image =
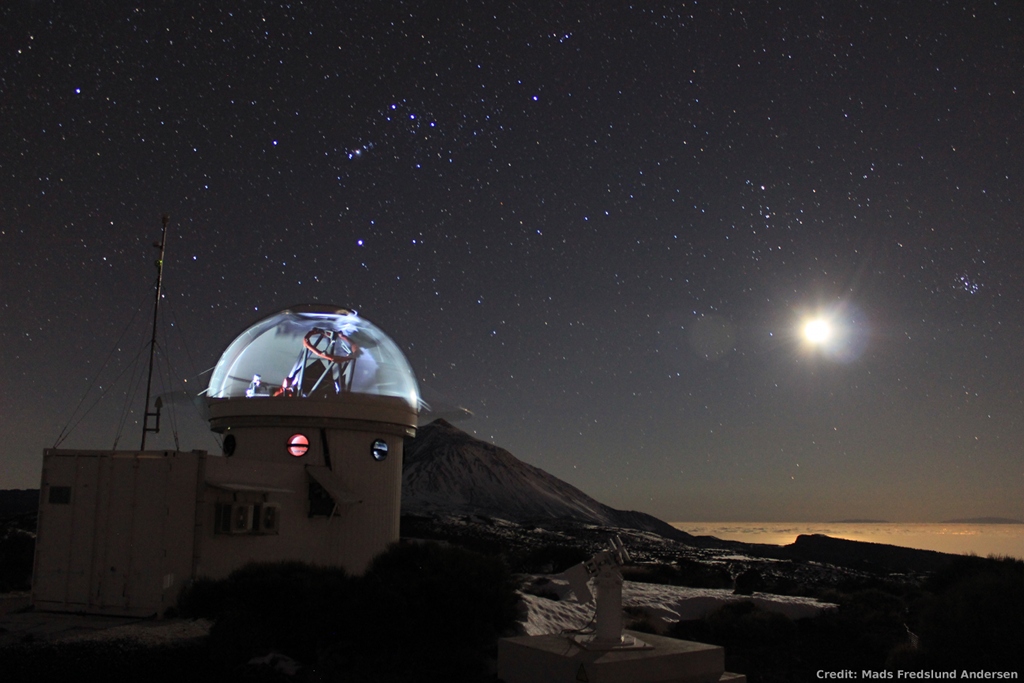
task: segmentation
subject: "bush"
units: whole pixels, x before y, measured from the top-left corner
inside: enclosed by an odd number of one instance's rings
[[[961,669],[1024,670],[1024,656],[1020,647],[1024,640],[1024,562],[1013,559],[986,559],[968,556],[957,560],[931,578],[929,585],[936,593],[925,604],[919,629],[920,643],[919,663],[933,667],[953,667]]]
[[[760,571],[756,568],[750,567],[738,574],[735,579],[734,594],[749,596],[756,592],[764,590],[764,580]]]
[[[812,668],[840,665],[846,668],[881,670],[886,664],[895,649],[905,646],[910,638],[907,632],[908,611],[906,605],[900,597],[875,589],[867,589],[848,594],[837,593],[827,596],[828,601],[840,604],[838,609],[825,611],[815,618],[806,620],[801,624],[805,656]]]
[[[25,534],[12,533],[6,538],[0,539],[0,593],[15,591],[26,591],[30,589],[35,543],[34,538]]]
[[[184,587],[181,594],[177,605],[180,616],[194,619],[198,618],[217,619],[225,610],[227,598],[226,582],[203,578],[199,578]]]
[[[313,567],[300,563],[254,564],[241,568],[222,581],[195,581],[178,602],[183,616],[214,618],[210,636],[211,657],[224,668],[233,669],[256,657],[275,650],[308,666],[307,675],[327,680],[410,681],[427,676],[456,683],[483,680],[487,670],[487,660],[495,655],[497,638],[512,627],[518,613],[518,600],[511,574],[500,559],[438,544],[395,545],[375,559],[363,577],[347,577],[341,570]]]
[[[905,628],[906,607],[899,597],[873,589],[850,594],[833,593],[828,597],[840,607],[823,611],[817,617],[793,621],[782,615],[762,610],[750,602],[731,603],[700,620],[679,623],[669,629],[669,636],[721,645],[726,648],[726,669],[747,674],[750,683],[784,681],[813,680],[815,671],[825,669],[881,670],[888,666],[907,663],[909,637]]]
[[[314,661],[319,650],[337,638],[339,615],[351,612],[353,582],[342,569],[317,567],[296,562],[251,564],[237,570],[222,581],[198,580],[184,592],[178,604],[182,616],[211,618],[215,621],[210,634],[211,653],[224,666],[234,666],[273,649],[301,661]]]
[[[15,591],[26,591],[30,589],[35,547],[36,515],[33,513],[21,515],[0,521],[0,593]]]
[[[376,558],[360,582],[359,601],[356,611],[360,616],[359,645],[365,654],[364,661],[373,663],[372,675],[385,680],[415,680],[430,670],[436,680],[472,681],[484,676],[487,660],[495,655],[497,638],[511,629],[518,613],[518,599],[511,573],[500,559],[477,554],[460,548],[435,544],[409,544],[394,546]],[[338,654],[348,654],[343,670],[352,671],[352,652],[342,648]],[[363,670],[359,676],[365,679],[371,672]]]
[[[668,630],[668,636],[725,646],[726,670],[746,674],[750,683],[781,683],[801,679],[800,639],[796,625],[783,615],[763,610],[748,601],[729,603],[698,621],[679,622]]]

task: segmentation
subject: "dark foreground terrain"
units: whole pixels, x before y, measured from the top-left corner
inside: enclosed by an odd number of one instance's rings
[[[440,671],[447,681],[493,682],[497,637],[518,632],[517,590],[526,574],[557,573],[606,547],[613,533],[621,536],[634,560],[624,571],[627,580],[817,597],[840,606],[811,619],[793,620],[739,601],[699,619],[671,625],[668,635],[726,646],[727,670],[745,673],[752,682],[815,680],[816,670],[975,670],[1024,672],[1024,562],[955,556],[808,536],[787,547],[746,545],[701,537],[686,543],[645,531],[602,527],[564,519],[522,524],[482,516],[404,517],[402,533],[409,541],[383,556],[364,578],[298,564],[250,567],[221,582],[198,581],[182,598],[179,617],[212,619],[210,637],[152,646],[130,641],[57,642],[17,641],[0,648],[0,670],[5,681],[63,681],[93,678],[158,681],[418,681],[435,680]],[[3,553],[31,537],[29,520],[7,520]],[[286,656],[263,665],[246,664],[271,652]],[[629,615],[632,629],[650,628],[641,615]]]
[[[810,597],[839,606],[799,621],[758,609],[752,602],[734,602],[700,619],[669,625],[669,635],[726,646],[727,670],[746,673],[751,682],[816,680],[816,671],[950,670],[1021,671],[1024,667],[1024,562],[968,557],[805,535],[789,546],[753,545],[685,534],[643,513],[614,510],[491,444],[481,442],[440,420],[424,427],[408,442],[401,536],[407,541],[381,557],[365,577],[347,577],[341,572],[293,564],[245,568],[221,582],[197,581],[181,599],[178,616],[212,620],[209,637],[146,646],[134,641],[51,642],[0,636],[0,680],[37,682],[94,679],[155,681],[256,680],[409,682],[442,678],[452,683],[492,681],[497,637],[521,631],[518,588],[537,585],[537,574],[556,574],[608,547],[612,536],[620,535],[633,560],[623,571],[627,580],[704,588],[727,588],[743,596],[759,592]],[[38,491],[0,492],[0,594],[30,589]],[[626,612],[632,629],[652,629],[642,614]],[[287,657],[262,665],[246,664],[271,652]]]

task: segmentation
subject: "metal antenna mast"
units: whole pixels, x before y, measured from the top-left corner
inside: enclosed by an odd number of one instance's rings
[[[160,250],[160,258],[156,261],[157,275],[150,346],[148,374],[145,404],[144,422],[141,440],[140,451],[145,451],[147,432],[159,433],[161,401],[158,397],[154,412],[149,410],[150,403],[155,351],[157,330],[158,311],[162,288],[162,280],[167,231],[170,216],[165,213],[162,217],[162,234],[160,243],[153,245]],[[155,417],[155,425],[150,428],[150,417]]]

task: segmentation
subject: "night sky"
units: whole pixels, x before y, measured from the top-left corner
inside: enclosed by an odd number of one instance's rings
[[[137,448],[161,214],[170,214],[156,392],[203,390],[222,348],[255,320],[294,303],[317,302],[356,308],[404,348],[428,403],[468,407],[476,416],[458,425],[608,503],[674,520],[814,521],[853,518],[923,521],[990,515],[1024,518],[1024,4],[1017,2],[538,2],[152,3],[4,0],[0,13],[0,488],[38,487],[42,449],[55,446],[65,426],[84,416],[61,448],[111,448],[123,422],[118,448]],[[171,412],[184,450],[221,448],[186,401],[167,400],[161,434],[149,446],[173,448]],[[830,343],[812,346],[799,331],[814,314],[832,320]]]

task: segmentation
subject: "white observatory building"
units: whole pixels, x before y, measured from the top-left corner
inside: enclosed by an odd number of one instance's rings
[[[262,319],[241,333],[220,356],[207,390],[211,429],[223,435],[223,454],[214,455],[201,451],[90,451],[49,449],[44,454],[32,596],[36,609],[143,616],[159,614],[176,603],[184,583],[197,577],[222,578],[245,563],[296,560],[363,573],[374,556],[399,539],[403,438],[414,435],[420,396],[414,374],[399,347],[376,326],[347,309],[309,304],[293,307]]]

